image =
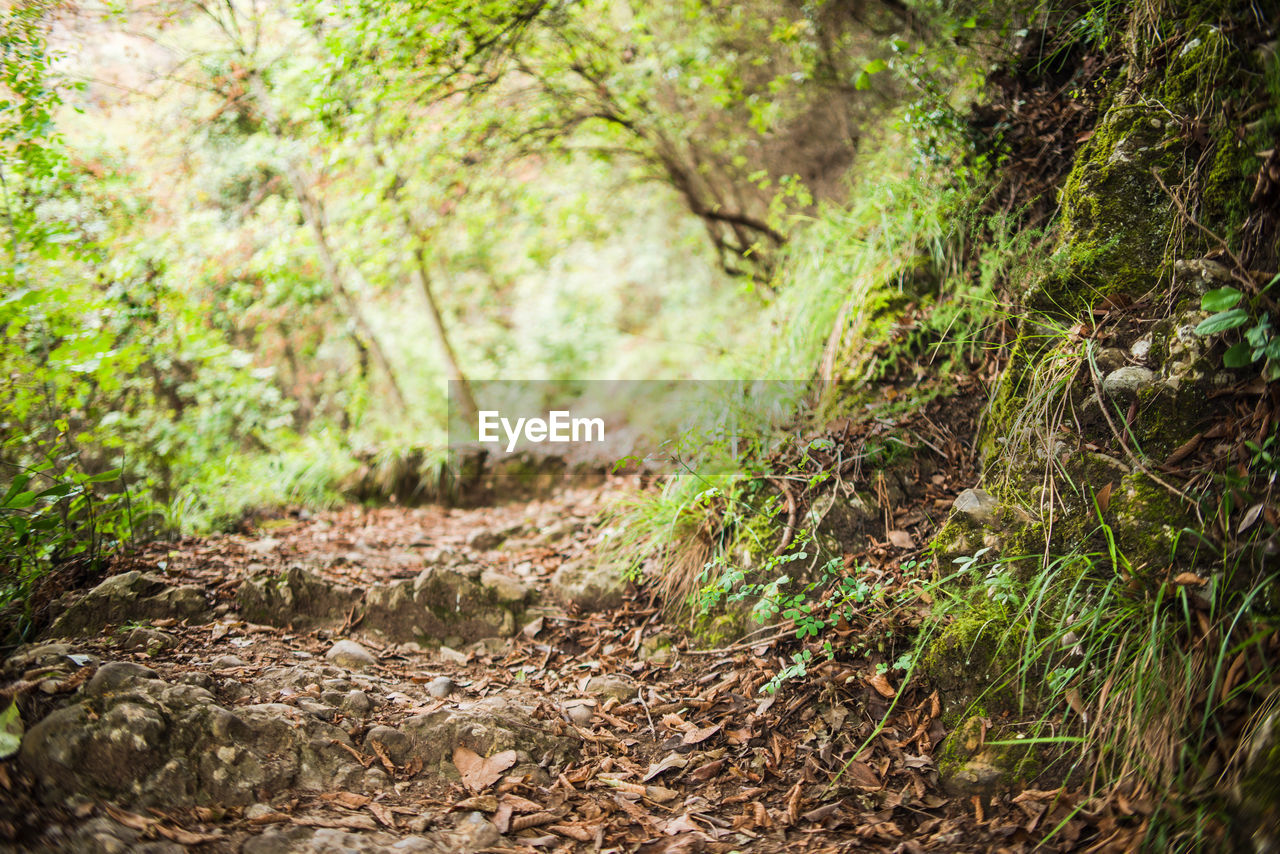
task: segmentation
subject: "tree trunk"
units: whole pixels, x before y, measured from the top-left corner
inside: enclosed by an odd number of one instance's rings
[[[445,325],[432,286],[421,239],[415,233],[412,251],[413,263],[411,270],[427,302],[429,318],[438,341],[450,380],[455,386],[451,393],[451,399],[455,395],[469,424],[477,424],[478,411],[468,379],[462,371],[448,337]],[[411,228],[405,214],[406,228]]]

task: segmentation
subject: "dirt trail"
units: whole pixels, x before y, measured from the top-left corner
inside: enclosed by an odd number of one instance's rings
[[[548,501],[473,510],[360,508],[259,524],[252,533],[154,546],[59,616],[45,643],[23,647],[4,663],[5,690],[19,697],[27,732],[19,757],[0,764],[0,828],[10,840],[3,850],[277,852],[395,851],[914,851],[1030,850],[1039,831],[1065,817],[1067,806],[1035,792],[992,812],[976,799],[950,798],[938,790],[932,752],[944,736],[937,693],[910,687],[879,734],[892,687],[855,665],[830,662],[773,696],[759,690],[787,662],[786,638],[770,632],[720,650],[696,649],[643,592],[594,574],[591,554],[611,532],[596,527],[600,492],[573,492]],[[430,633],[445,647],[409,640]]]

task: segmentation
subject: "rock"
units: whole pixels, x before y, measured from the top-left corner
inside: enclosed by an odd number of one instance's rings
[[[414,746],[413,742],[408,735],[401,731],[387,726],[375,726],[370,729],[365,738],[364,745],[366,752],[372,755],[377,755],[374,745],[379,748],[397,765],[402,765],[406,763],[412,754]]]
[[[529,597],[530,590],[523,582],[509,576],[490,570],[485,570],[481,576],[481,584],[493,590],[498,602],[504,605],[522,606]]]
[[[427,685],[427,693],[431,696],[437,698],[443,698],[448,696],[455,691],[456,686],[452,679],[446,676],[442,676],[437,678]]]
[[[336,713],[336,708],[321,701],[308,697],[300,697],[294,702],[299,710],[324,720],[332,721]]]
[[[1155,374],[1149,369],[1139,366],[1125,366],[1110,372],[1102,382],[1102,390],[1105,396],[1113,398],[1133,396],[1143,389],[1153,385],[1155,381]]]
[[[969,797],[975,796],[989,797],[1011,789],[1018,780],[1020,767],[1031,755],[1032,747],[1021,748],[1015,745],[988,745],[986,741],[996,740],[994,735],[983,735],[991,723],[980,716],[968,718],[956,731],[947,736],[939,762],[939,781],[947,791],[956,796]]]
[[[659,666],[669,663],[674,656],[671,637],[665,633],[661,632],[647,637],[642,642],[638,654],[640,660]]]
[[[290,788],[321,792],[346,785],[359,766],[353,765],[346,732],[282,704],[248,705],[232,711],[218,705],[208,690],[185,684],[171,684],[155,678],[153,671],[123,662],[104,665],[86,687],[84,700],[53,712],[30,728],[22,741],[18,760],[45,786],[57,794],[77,794],[137,805],[247,804]]]
[[[867,534],[881,524],[881,514],[873,496],[850,490],[848,494],[838,489],[830,489],[816,496],[808,510],[804,521],[812,528],[823,550],[831,554],[839,554],[850,551],[860,551],[863,546],[854,547],[860,543],[865,543]],[[762,557],[746,549],[738,559],[748,568]]]
[[[152,619],[171,618],[193,622],[207,619],[211,612],[202,589],[194,585],[172,586],[164,577],[134,570],[110,577],[68,607],[55,619],[48,632],[52,636],[66,637],[98,633],[107,626]]]
[[[88,854],[184,854],[188,849],[178,844],[162,840],[156,841],[147,841],[143,832],[123,825],[106,817],[95,817],[78,826],[54,826],[49,828],[42,839],[32,840],[31,846],[25,846],[20,850],[35,852],[74,852]]]
[[[1145,362],[1150,358],[1154,342],[1150,334],[1140,338],[1133,343],[1130,348],[1130,354],[1135,360]]]
[[[101,666],[84,688],[86,694],[95,697],[114,692],[129,686],[139,680],[153,680],[158,678],[157,672],[139,664],[128,662],[110,662]]]
[[[149,653],[153,653],[173,648],[178,643],[174,637],[162,631],[145,627],[140,627],[132,630],[125,637],[121,647],[130,650],[143,650]]]
[[[586,561],[568,561],[558,568],[550,582],[553,594],[564,603],[584,612],[599,611],[618,607],[623,603],[627,582],[615,568]]]
[[[1220,263],[1211,259],[1201,258],[1202,259],[1175,260],[1173,268],[1175,284],[1191,286],[1198,294],[1202,295],[1209,291],[1220,287],[1237,285],[1229,269]]]
[[[551,545],[582,530],[582,523],[563,519],[559,519],[541,527],[539,534],[536,538],[536,542],[542,545]]]
[[[993,525],[997,519],[998,502],[996,498],[981,488],[972,488],[962,491],[953,502],[953,508],[955,512],[974,524],[981,526]]]
[[[506,638],[494,637],[487,637],[477,641],[466,648],[466,652],[476,655],[503,656],[510,650],[510,640]]]
[[[632,680],[624,676],[615,674],[604,675],[591,677],[586,686],[585,692],[594,697],[607,699],[612,698],[620,702],[626,702],[635,698],[638,693],[638,685]]]
[[[409,718],[401,725],[401,730],[413,739],[414,756],[421,758],[427,771],[456,781],[458,773],[452,759],[456,747],[466,747],[481,756],[489,756],[505,750],[518,751],[517,769],[525,766],[524,771],[513,770],[507,773],[538,773],[539,764],[560,765],[577,755],[579,744],[577,740],[551,734],[543,724],[531,717],[528,711],[499,694],[473,702],[461,702],[456,706]]]
[[[1100,376],[1105,376],[1123,367],[1126,363],[1126,356],[1123,350],[1109,346],[1098,351],[1094,358],[1095,364]]]
[[[325,655],[326,659],[346,668],[356,670],[363,670],[372,668],[377,662],[374,656],[358,643],[348,640],[340,640],[333,645]]]
[[[463,653],[446,646],[441,646],[437,652],[442,662],[464,666],[469,663],[470,657]]]
[[[276,626],[312,627],[321,626],[337,627],[358,609],[364,591],[358,588],[330,582],[300,567],[292,567],[280,574],[260,574],[245,580],[237,590],[237,606],[241,616],[251,622]]]
[[[270,554],[276,551],[282,543],[280,539],[269,536],[247,543],[244,547],[247,552],[260,556]]]
[[[519,535],[524,529],[522,525],[513,525],[498,529],[477,528],[471,531],[466,540],[467,547],[474,551],[488,551],[496,548],[506,540]]]
[[[568,701],[563,707],[566,714],[571,721],[579,726],[586,726],[590,724],[594,715],[593,709],[594,701]]]
[[[466,558],[460,553],[451,548],[429,548],[422,555],[423,564],[429,566],[436,565],[448,568],[466,563]]]
[[[452,639],[465,643],[492,636],[510,636],[516,630],[516,619],[512,609],[502,605],[495,590],[481,585],[465,571],[433,566],[423,570],[415,580],[375,586],[368,591],[362,628],[389,641],[399,643],[412,642],[429,643]]]
[[[263,803],[256,803],[247,807],[244,811],[244,818],[250,821],[268,816],[277,812],[274,808],[267,804]]]
[[[231,654],[225,654],[215,658],[210,662],[210,666],[219,669],[239,668],[247,666],[247,662],[239,657]]]
[[[371,711],[373,704],[369,696],[364,691],[358,690],[352,690],[343,697],[340,704],[343,709],[357,715],[363,715]]]

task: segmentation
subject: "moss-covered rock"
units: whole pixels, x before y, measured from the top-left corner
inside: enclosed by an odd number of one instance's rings
[[[1016,652],[1008,643],[1010,616],[1006,609],[985,597],[981,590],[974,590],[969,605],[954,616],[928,646],[920,662],[921,674],[940,691],[944,713],[944,723],[951,725],[972,714],[991,716],[1015,712],[1019,706],[1019,697],[1011,682],[1015,676],[1017,661]]]
[[[1009,791],[1034,779],[1041,770],[1033,744],[1018,745],[1007,727],[994,726],[991,720],[980,714],[967,719],[943,741],[936,758],[940,783],[952,795],[990,797]]]

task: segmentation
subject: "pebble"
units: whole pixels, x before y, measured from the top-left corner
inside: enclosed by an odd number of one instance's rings
[[[564,707],[566,713],[571,721],[580,726],[585,726],[591,723],[593,716],[593,712],[591,707],[585,702],[578,702],[574,703],[567,703]]]
[[[351,669],[364,669],[376,665],[376,659],[366,649],[356,642],[348,640],[342,640],[335,643],[325,655],[327,659],[343,667]]]
[[[434,698],[443,698],[448,696],[455,690],[456,686],[452,679],[446,676],[442,676],[437,678],[427,685],[427,693]]]
[[[276,812],[270,805],[263,803],[255,803],[244,809],[244,818],[251,821],[260,818],[272,815]]]
[[[441,646],[438,651],[439,658],[444,662],[465,666],[469,660],[469,656],[447,646]]]
[[[987,525],[995,522],[998,505],[997,499],[985,490],[974,488],[963,490],[953,502],[953,509],[977,525]]]
[[[1137,394],[1140,390],[1151,385],[1155,379],[1155,374],[1149,369],[1138,366],[1127,366],[1118,369],[1108,374],[1102,383],[1102,389],[1104,394],[1109,397]]]

